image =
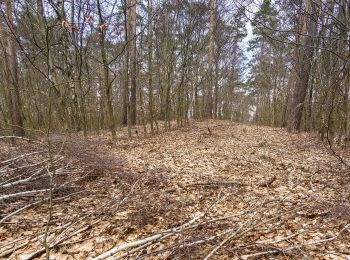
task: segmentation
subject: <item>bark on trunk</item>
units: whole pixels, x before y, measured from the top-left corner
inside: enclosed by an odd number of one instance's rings
[[[136,107],[136,77],[137,73],[136,72],[137,68],[136,53],[136,0],[129,0],[129,7],[130,16],[129,14],[130,20],[130,29],[129,33],[130,37],[129,43],[130,51],[129,49],[130,57],[130,61],[131,65],[130,70],[130,78],[131,76],[130,83],[131,87],[130,92],[130,116],[131,124],[134,125],[136,124],[136,116],[137,112]]]
[[[207,94],[207,116],[208,118],[212,118],[213,112],[213,64],[214,41],[214,29],[215,9],[215,0],[210,0],[210,18],[209,39],[209,43],[208,64],[208,72],[209,70],[208,77],[209,75]]]
[[[314,39],[316,28],[316,19],[313,13],[315,11],[314,4],[310,3],[310,0],[307,0],[307,13],[304,18],[304,25],[306,36],[302,36],[304,39],[301,41],[303,45],[301,49],[301,52],[298,65],[296,82],[293,95],[293,99],[291,107],[291,114],[288,125],[288,130],[291,132],[296,132],[300,131],[301,122],[303,111],[305,98],[308,90],[309,78],[311,70],[312,61],[314,54]]]
[[[123,125],[127,125],[128,119],[128,115],[129,95],[129,60],[128,35],[129,28],[128,25],[127,4],[127,0],[123,0],[123,5],[124,21],[125,41],[125,45],[124,66],[124,84],[122,94],[123,98],[122,111],[122,123]]]
[[[154,127],[153,120],[154,122],[153,107],[153,95],[152,74],[152,69],[153,49],[152,40],[153,36],[152,19],[152,0],[148,0],[148,73],[149,93],[149,118],[151,129],[151,134],[155,133],[154,132]]]

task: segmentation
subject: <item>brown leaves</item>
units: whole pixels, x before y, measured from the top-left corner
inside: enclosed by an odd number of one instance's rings
[[[61,27],[67,30],[70,28],[68,27],[70,27],[68,22],[64,20],[63,20],[61,24],[63,26]]]
[[[80,183],[94,192],[84,197],[66,204],[57,203],[54,216],[61,222],[65,215],[68,221],[70,216],[91,213],[104,216],[109,221],[102,221],[92,227],[91,231],[78,235],[67,247],[67,252],[77,252],[76,259],[85,259],[107,251],[112,247],[130,241],[135,241],[169,228],[177,227],[195,212],[208,212],[207,220],[222,219],[218,222],[209,222],[193,230],[164,240],[161,245],[168,248],[191,243],[198,239],[211,237],[231,229],[235,232],[242,225],[244,232],[226,246],[235,248],[236,256],[255,254],[264,250],[263,246],[286,249],[294,259],[315,258],[327,250],[339,251],[348,244],[348,232],[337,241],[328,241],[327,246],[316,247],[309,245],[301,250],[292,251],[291,248],[321,240],[339,233],[339,224],[348,224],[349,200],[348,192],[350,181],[338,183],[335,176],[329,175],[337,161],[323,147],[309,136],[289,135],[285,130],[241,125],[226,121],[206,121],[195,123],[190,127],[147,138],[126,139],[127,133],[126,128],[120,131],[120,141],[115,147],[97,137],[90,136],[91,140],[70,141],[64,153],[66,157],[79,159],[79,163],[94,168],[98,177]],[[212,245],[204,243],[182,249],[191,251],[191,256],[202,259]],[[228,255],[228,251],[222,250],[217,252],[220,259]],[[53,252],[56,257],[63,260],[67,253]],[[1,235],[6,236],[6,243],[12,239],[6,229]],[[338,203],[334,203],[338,195],[343,205],[335,207]],[[39,214],[37,209],[35,214],[45,220],[44,210]],[[180,251],[175,251],[167,258],[176,258]],[[16,230],[17,238],[28,229]],[[97,32],[107,30],[106,26],[96,27]],[[330,202],[320,208],[318,200]],[[157,251],[153,259],[165,258]],[[146,252],[154,252],[160,249],[148,247]],[[224,237],[215,237],[215,242],[223,241]],[[277,249],[275,257],[279,258],[281,252]],[[225,220],[222,216],[233,216]],[[112,158],[119,160],[112,164]],[[305,147],[300,149],[300,142]],[[86,224],[93,223],[88,219]],[[119,208],[119,201],[123,202]]]
[[[95,20],[94,19],[91,15],[86,15],[85,18],[85,22],[90,23],[91,23]]]
[[[99,33],[104,33],[102,32],[108,28],[106,27],[108,27],[106,23],[101,24],[99,27],[99,31],[100,29]]]
[[[73,23],[71,24],[67,21],[62,19],[61,26],[64,30],[69,31],[73,34],[75,34],[78,29],[79,29],[77,24]],[[98,33],[101,34],[105,31],[107,30],[108,26],[106,23],[103,23],[99,25],[98,29]],[[85,22],[86,22],[91,24],[93,21],[94,20],[92,16],[85,16]],[[119,33],[119,30],[115,28],[113,28],[112,31],[113,32]]]
[[[74,35],[75,31],[76,33],[77,27],[75,24],[71,24],[71,25],[65,20],[64,19],[61,23],[62,28],[73,33]]]
[[[74,34],[77,29],[75,25],[73,24],[71,28],[71,32]]]

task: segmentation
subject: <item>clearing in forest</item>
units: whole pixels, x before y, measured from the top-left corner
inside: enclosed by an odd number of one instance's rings
[[[126,259],[129,255],[133,259],[201,259],[294,258],[346,259],[350,257],[349,232],[350,211],[349,198],[349,169],[330,153],[328,147],[317,138],[307,134],[289,134],[283,129],[238,124],[227,121],[193,121],[189,127],[145,138],[140,136],[131,140],[126,139],[126,132],[121,132],[117,143],[111,143],[107,137],[91,136],[86,139],[74,136],[68,140],[62,153],[55,157],[57,173],[54,196],[53,221],[49,238],[52,247],[51,254],[54,259]],[[14,140],[0,140],[2,149],[0,153],[0,197],[1,201],[0,248],[1,257],[10,259],[44,257],[41,241],[47,216],[47,188],[45,144],[38,141]],[[57,152],[62,141],[62,137],[55,137],[54,142]],[[350,155],[338,150],[346,162]]]

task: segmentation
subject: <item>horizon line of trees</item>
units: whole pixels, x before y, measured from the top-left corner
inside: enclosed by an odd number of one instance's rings
[[[26,129],[31,129],[75,132],[108,129],[115,140],[118,126],[127,125],[130,138],[131,128],[137,124],[142,124],[145,132],[158,133],[162,127],[166,132],[172,128],[171,122],[175,119],[177,128],[188,125],[190,119],[226,119],[287,128],[290,132],[297,132],[301,130],[318,132],[322,138],[338,138],[339,142],[348,142],[350,135],[349,89],[350,81],[349,65],[350,43],[349,39],[350,19],[350,6],[348,0],[331,1],[313,0],[264,0],[258,1],[198,0],[194,1],[130,0],[111,1],[107,0],[17,0],[1,0],[0,35],[1,58],[0,71],[0,128],[3,133],[11,131],[16,135],[23,136]],[[246,25],[249,21],[253,28],[253,37],[249,42],[249,50],[253,55],[247,67],[244,47],[242,43],[246,36]],[[244,76],[248,69],[249,75],[246,81]]]
[[[71,132],[97,130],[109,128],[113,138],[116,138],[116,126],[121,125],[129,125],[129,130],[135,124],[150,125],[150,132],[154,133],[160,130],[159,122],[163,121],[164,130],[171,129],[171,121],[175,120],[178,127],[187,125],[190,118],[219,118],[232,119],[234,115],[242,121],[249,117],[248,110],[243,103],[246,98],[244,85],[241,80],[243,52],[239,45],[246,34],[244,13],[243,8],[233,7],[229,1],[162,1],[146,0],[142,1],[130,0],[113,1],[97,0],[69,0],[63,1],[41,0],[17,1],[1,0],[1,32],[2,58],[0,77],[0,129],[12,129],[15,135],[24,135],[24,129],[46,129],[49,123],[52,130],[67,130]],[[234,98],[243,104],[233,106]]]

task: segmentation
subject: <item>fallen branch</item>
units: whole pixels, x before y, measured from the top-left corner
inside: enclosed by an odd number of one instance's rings
[[[260,206],[257,210],[253,212],[251,217],[240,226],[237,230],[233,230],[229,236],[225,239],[218,245],[213,249],[210,252],[204,259],[205,260],[207,260],[211,258],[215,253],[217,251],[222,247],[228,242],[233,239],[242,235],[245,233],[246,233],[254,228],[254,226],[252,227],[246,228],[246,227],[254,222],[254,219],[257,214],[262,210],[264,204],[265,204],[267,197],[266,197]]]
[[[285,237],[283,237],[274,241],[267,240],[263,241],[257,241],[256,244],[274,244],[282,242],[288,240],[297,236],[307,231],[305,230],[303,230],[301,231]]]
[[[20,196],[24,196],[33,194],[37,193],[44,192],[48,191],[50,189],[43,189],[41,190],[36,190],[21,192],[12,194],[8,194],[1,197],[0,196],[0,201],[3,200],[16,197]]]
[[[185,244],[181,244],[177,246],[173,246],[168,248],[159,250],[154,252],[151,252],[145,255],[142,255],[142,258],[139,259],[141,259],[151,255],[154,255],[160,252],[161,251],[168,251],[175,248],[175,247],[179,249],[193,246],[212,241],[215,239],[225,235],[232,232],[235,229],[229,229],[224,231],[207,238],[201,239],[195,241],[189,242]],[[152,242],[150,243],[145,245],[130,251],[129,251],[125,254],[113,259],[114,260],[119,260],[124,258],[142,249],[147,247],[152,244]]]
[[[231,186],[235,185],[240,186],[248,186],[248,184],[233,181],[229,181],[227,182],[215,182],[199,183],[194,183],[186,185],[186,187],[203,186]]]
[[[118,246],[113,248],[106,252],[92,259],[93,260],[102,260],[114,255],[119,252],[130,249],[131,248],[138,247],[151,242],[159,241],[169,236],[170,235],[172,235],[181,231],[192,224],[204,215],[205,214],[201,213],[196,216],[191,220],[177,228],[170,229],[158,234],[139,240],[122,244]]]
[[[246,260],[250,258],[253,258],[266,255],[272,254],[283,253],[297,249],[303,248],[304,247],[316,245],[325,243],[330,242],[335,240],[346,230],[350,227],[350,224],[348,224],[340,230],[338,234],[330,238],[319,240],[313,241],[305,244],[301,244],[293,246],[283,249],[277,249],[268,251],[253,253],[255,254],[250,254],[241,256],[241,258],[242,260]]]
[[[15,136],[0,136],[0,140],[3,139],[17,139],[24,140],[30,142],[31,142],[31,140],[27,138],[23,137]]]
[[[198,227],[224,220],[227,220],[244,214],[247,212],[239,212],[234,214],[233,214],[218,218],[217,218],[203,222],[193,225],[191,225],[181,230],[181,232],[183,232],[192,229],[198,228]],[[195,241],[185,244],[180,245],[179,248],[188,247],[198,244],[204,243],[205,242],[210,241],[216,238],[224,235],[233,231],[230,229],[223,232],[217,234],[211,237],[200,240]],[[122,259],[131,254],[139,251],[144,248],[148,247],[154,243],[154,241],[152,241],[139,247],[131,250],[124,254],[113,259],[116,260]],[[162,241],[168,237],[174,235],[171,233],[162,237]],[[153,252],[149,254],[153,254],[156,252]]]
[[[54,243],[49,246],[50,248],[51,249],[57,246],[64,241],[74,236],[87,230],[91,228],[91,225],[89,225],[77,230],[69,235],[69,236],[62,238],[58,240]],[[44,248],[42,248],[28,255],[23,256],[19,259],[24,260],[30,260],[44,253],[46,249]]]
[[[217,250],[227,242],[232,239],[240,237],[248,232],[249,232],[262,225],[272,221],[280,217],[277,216],[252,226],[248,226],[254,219],[253,215],[251,218],[241,225],[240,229],[231,228],[222,232],[216,234],[210,237],[204,238],[199,240],[188,242],[180,245],[176,248],[184,248],[212,241],[220,237],[230,234],[226,241],[222,245],[218,247],[215,251]],[[249,212],[256,216],[257,213],[256,208],[251,210],[243,212],[240,212],[226,216],[218,218],[195,224],[196,225],[190,225],[177,232],[170,233],[154,241],[146,242],[138,247],[127,251],[127,252],[117,257],[112,259],[117,260],[122,259],[147,247],[168,237],[176,234],[182,232],[212,223],[220,221],[225,220],[239,216],[249,213]],[[297,208],[290,211],[285,212],[284,215],[289,213],[305,207],[305,205]],[[170,247],[170,248],[159,250],[162,251],[166,251],[170,250],[175,247]],[[264,200],[259,209],[262,210],[261,207],[266,204],[266,200]],[[157,253],[158,252],[151,252],[145,256]]]
[[[2,185],[1,183],[0,186],[0,187],[5,188],[11,187],[16,185],[25,183],[30,181],[33,180],[34,177],[39,174],[44,170],[42,169],[40,169],[35,172],[35,173],[28,177],[24,179],[22,179],[8,183]]]
[[[113,258],[113,260],[117,260],[124,259],[124,258],[129,256],[134,253],[139,251],[153,244],[154,242],[155,241],[151,241],[147,243],[142,245],[139,247],[135,248],[120,256]]]
[[[43,160],[45,161],[40,161],[40,162],[28,165],[20,166],[15,168],[11,168],[11,169],[5,171],[1,170],[0,169],[0,174],[11,172],[27,168],[34,167],[35,167],[42,164],[47,162],[49,160]],[[57,162],[59,160],[61,160],[59,159],[57,160],[55,161]]]
[[[32,203],[25,206],[16,210],[13,212],[7,215],[0,220],[0,224],[4,223],[6,220],[19,213],[29,208],[42,202],[43,201],[39,201]]]
[[[13,158],[11,158],[7,160],[0,162],[0,164],[3,164],[14,161],[24,158],[31,155],[40,154],[38,153],[42,153],[45,151],[35,151],[37,152],[26,153],[28,154],[23,154],[17,157]]]
[[[8,249],[4,251],[0,252],[0,257],[6,256],[14,252],[19,249],[20,249],[29,244],[35,242],[44,236],[42,235],[40,235],[28,241],[22,243],[17,246],[13,246],[13,248]],[[26,238],[22,238],[17,240],[16,240],[6,245],[2,246],[2,248],[7,247],[12,244],[14,244],[20,241],[25,239]],[[68,223],[60,227],[58,227],[54,230],[59,230],[66,227],[70,225],[70,223]]]
[[[12,248],[7,250],[0,253],[0,257],[5,257],[11,254],[17,250],[22,248],[29,244],[30,241],[27,241]]]

